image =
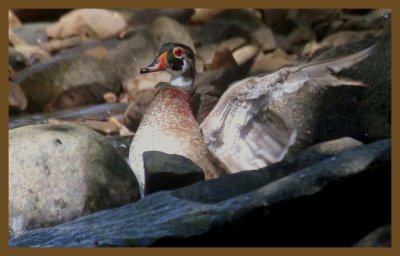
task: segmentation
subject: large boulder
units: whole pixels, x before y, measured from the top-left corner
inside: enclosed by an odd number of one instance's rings
[[[9,131],[9,236],[15,237],[35,228],[51,226],[70,221],[78,217],[103,209],[117,207],[139,199],[140,195],[137,181],[129,166],[106,138],[87,128],[75,125],[32,125],[14,129]]]
[[[97,90],[103,92],[118,92],[121,88],[112,65],[105,61],[81,55],[76,56],[55,58],[32,66],[21,71],[16,78],[16,82],[19,83],[22,89],[29,99],[30,103],[34,103],[40,107],[46,109],[51,108],[61,100],[60,95],[65,92],[72,89],[81,88],[80,95],[84,90],[89,90],[92,94]],[[97,103],[104,100],[101,92],[93,103]],[[67,97],[72,101],[71,97]]]

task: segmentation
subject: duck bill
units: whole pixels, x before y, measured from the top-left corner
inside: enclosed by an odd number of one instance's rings
[[[154,60],[153,63],[146,67],[141,69],[140,72],[140,74],[148,73],[153,72],[162,71],[167,69],[167,63],[166,59],[167,55],[167,52],[164,52],[164,53]]]

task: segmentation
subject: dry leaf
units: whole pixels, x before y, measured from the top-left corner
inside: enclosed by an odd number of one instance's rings
[[[191,22],[196,23],[204,23],[206,22],[212,18],[217,14],[223,10],[224,9],[195,9],[195,12],[190,19]]]
[[[254,56],[259,50],[259,48],[253,45],[247,45],[240,48],[233,53],[233,56],[238,65],[240,65],[242,64]]]
[[[41,47],[46,50],[46,51],[51,52],[57,51],[65,48],[69,48],[80,44],[82,41],[80,37],[70,37],[72,38],[60,39],[53,39],[47,42],[41,44]]]
[[[259,56],[253,65],[251,71],[256,71],[260,70],[266,72],[271,72],[283,67],[283,66],[290,65],[294,64],[294,60],[289,57],[285,52],[278,48],[274,52]]]
[[[105,58],[106,57],[108,53],[108,49],[106,47],[102,46],[96,46],[98,47],[90,48],[84,52],[85,55],[96,58],[101,59]]]
[[[21,23],[17,16],[10,10],[8,12],[8,16],[9,28],[15,28],[21,26]]]
[[[28,45],[28,44],[15,34],[12,29],[9,29],[8,35],[9,39],[9,43],[14,46],[24,46]]]
[[[228,49],[223,49],[225,50],[215,52],[213,60],[211,64],[206,64],[205,67],[208,70],[216,70],[233,65],[237,65],[237,64],[234,58],[233,59],[232,52]]]
[[[115,93],[109,92],[108,92],[104,94],[103,97],[107,103],[113,103],[117,102],[118,98]]]
[[[160,82],[169,82],[170,78],[170,74],[166,72],[158,72],[156,73],[152,73],[142,74],[138,76],[123,83],[124,90],[128,92],[132,98],[139,91],[146,89],[150,89]]]
[[[15,51],[19,52],[20,53],[28,60],[30,66],[31,65],[35,63],[47,60],[51,58],[50,54],[39,46],[21,45],[14,47]]]
[[[9,102],[9,106],[17,107],[21,110],[25,110],[27,106],[28,102],[27,98],[22,90],[19,85],[11,82],[9,82],[8,98]]]
[[[109,121],[115,124],[120,130],[120,136],[133,136],[135,133],[129,130],[126,126],[122,124],[120,120],[118,120],[118,118],[114,116],[115,117],[111,117]]]
[[[116,35],[127,27],[127,24],[124,18],[118,12],[101,9],[77,9],[79,10],[74,10],[61,17],[59,21],[51,26],[47,30],[47,36],[54,38],[64,38],[73,36],[77,36],[103,39],[111,36]]]

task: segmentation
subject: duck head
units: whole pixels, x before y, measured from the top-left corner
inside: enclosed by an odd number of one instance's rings
[[[166,71],[171,74],[170,85],[183,89],[188,90],[193,90],[194,79],[196,74],[195,67],[195,59],[193,50],[189,47],[183,44],[177,43],[167,43],[162,45],[159,51],[156,56],[155,60],[148,66],[140,70],[141,74],[145,73],[161,71]]]

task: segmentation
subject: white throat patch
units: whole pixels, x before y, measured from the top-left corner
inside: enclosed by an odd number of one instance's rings
[[[172,86],[183,87],[188,87],[192,86],[193,82],[193,80],[188,78],[180,77],[175,77],[177,78],[172,78],[170,82],[170,83]]]
[[[190,89],[190,88],[193,84],[193,79],[186,77],[182,76],[182,74],[186,73],[189,67],[186,61],[183,61],[184,64],[182,68],[182,71],[178,72],[174,71],[170,71],[171,77],[171,79],[170,84],[173,86]]]

